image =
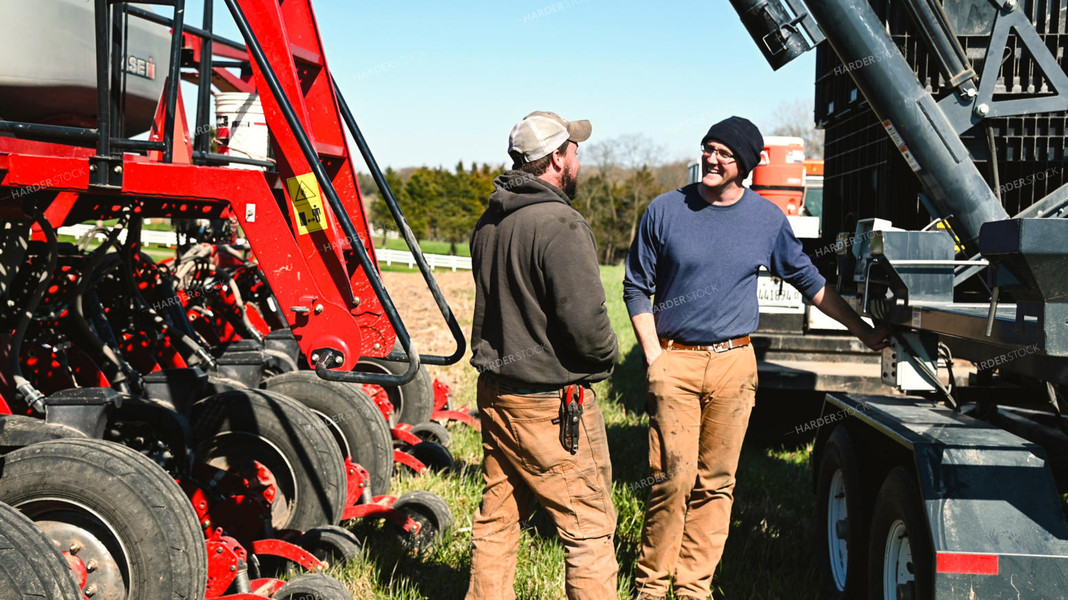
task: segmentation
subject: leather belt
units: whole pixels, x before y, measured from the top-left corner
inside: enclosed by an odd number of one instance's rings
[[[717,353],[726,352],[730,350],[750,345],[751,343],[750,337],[747,335],[741,337],[705,345],[690,345],[667,339],[661,339],[661,345],[663,349],[668,350],[701,351],[713,351]]]
[[[558,396],[560,391],[566,385],[545,385],[514,381],[489,372],[484,372],[480,375],[487,383],[497,386],[501,391],[509,394],[524,395],[553,395]]]

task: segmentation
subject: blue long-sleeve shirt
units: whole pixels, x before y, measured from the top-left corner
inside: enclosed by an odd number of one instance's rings
[[[762,266],[791,284],[810,300],[826,283],[803,250],[783,212],[774,204],[747,188],[739,201],[729,206],[711,205],[700,196],[697,183],[656,197],[645,212],[629,252],[624,283],[624,299],[631,316],[653,312],[659,337],[694,344],[707,344],[748,335],[757,329],[759,317],[757,293],[758,270]]]

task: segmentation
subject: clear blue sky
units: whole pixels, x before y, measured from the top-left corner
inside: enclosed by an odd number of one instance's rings
[[[664,160],[694,158],[702,134],[713,122],[733,114],[747,116],[763,128],[770,126],[775,108],[786,101],[812,102],[814,51],[773,73],[726,1],[546,0],[495,1],[481,0],[433,1],[425,0],[319,0],[314,3],[329,65],[381,165],[386,166],[454,166],[456,161],[506,163],[507,136],[514,123],[532,110],[552,110],[567,119],[590,119],[594,125],[591,141],[611,139],[626,134],[642,134],[665,149]],[[238,39],[223,2],[216,0],[218,32]],[[199,2],[189,2],[189,24],[200,25]]]

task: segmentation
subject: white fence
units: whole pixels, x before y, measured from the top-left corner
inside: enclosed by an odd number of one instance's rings
[[[425,254],[425,258],[432,269],[440,267],[455,271],[459,269],[472,270],[471,258],[458,256],[447,255]],[[376,249],[375,253],[380,263],[391,265],[395,263],[405,264],[410,268],[415,268],[415,259],[409,251]],[[170,247],[177,247],[177,234],[171,231],[142,230],[142,243]],[[80,224],[68,227],[62,227],[57,231],[61,235],[68,235],[79,239],[93,227],[87,224]],[[96,236],[101,242],[107,235],[99,231]],[[120,241],[125,241],[126,231],[122,231],[120,235]]]

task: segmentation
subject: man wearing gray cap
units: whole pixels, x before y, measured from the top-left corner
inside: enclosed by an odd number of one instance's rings
[[[472,527],[473,555],[468,600],[514,600],[514,581],[521,521],[538,501],[555,521],[565,552],[565,589],[569,600],[603,600],[616,597],[617,564],[612,543],[616,519],[611,498],[611,470],[604,419],[589,385],[609,377],[618,354],[617,341],[608,317],[592,231],[572,205],[579,169],[577,146],[588,139],[592,130],[589,121],[569,122],[550,112],[533,112],[512,128],[508,151],[514,166],[495,180],[495,190],[471,237],[471,250],[476,296],[472,336],[472,364],[479,372],[477,398],[482,424],[484,493]]]

